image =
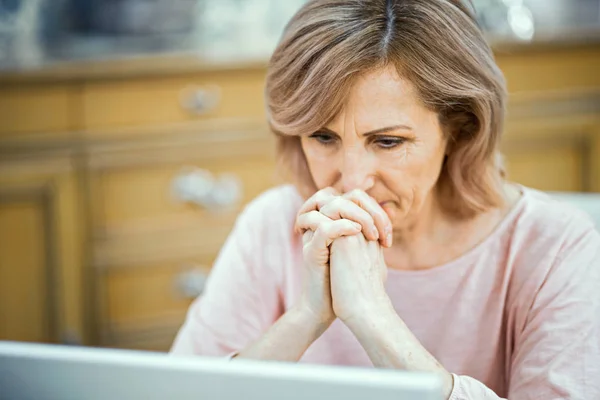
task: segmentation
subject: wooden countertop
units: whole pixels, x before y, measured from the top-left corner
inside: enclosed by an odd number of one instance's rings
[[[266,69],[268,63],[269,53],[265,51],[243,54],[234,49],[225,51],[221,48],[218,52],[207,49],[197,49],[181,51],[169,51],[149,53],[136,53],[135,49],[131,50],[130,55],[124,54],[118,55],[107,52],[87,58],[70,58],[66,56],[51,58],[42,58],[36,61],[15,63],[9,66],[0,64],[0,84],[27,82],[87,81],[101,79],[124,79],[133,77],[173,75],[207,71]],[[489,37],[489,41],[496,54],[503,57],[518,54],[591,47],[600,49],[600,28],[581,31],[565,32],[535,37],[531,42]]]
[[[47,61],[10,69],[0,70],[0,84],[7,83],[51,81],[73,81],[105,79],[124,79],[133,77],[174,75],[206,71],[243,70],[254,69],[267,69],[267,57],[207,57],[191,52],[165,52],[157,54],[143,54],[124,57],[108,57],[100,59]]]

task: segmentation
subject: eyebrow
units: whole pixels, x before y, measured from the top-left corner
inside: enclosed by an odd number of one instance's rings
[[[362,136],[366,137],[374,135],[379,134],[390,132],[398,130],[412,130],[411,126],[399,124],[401,125],[397,125],[386,127],[381,128],[367,132],[361,135]],[[321,129],[326,132],[337,135],[337,133],[325,127]]]

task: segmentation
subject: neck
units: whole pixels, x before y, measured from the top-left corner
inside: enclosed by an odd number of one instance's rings
[[[457,221],[444,212],[438,197],[433,190],[426,200],[418,214],[414,216],[404,225],[394,229],[393,247],[399,249],[411,249],[416,243],[424,241],[434,241],[444,227],[448,226]]]
[[[406,225],[394,230],[393,244],[391,248],[385,250],[385,259],[388,267],[394,269],[413,270],[426,269],[445,264],[458,257],[475,246],[491,233],[514,202],[510,200],[508,208],[494,209],[469,219],[455,217],[444,211],[438,196],[433,191],[418,214]]]

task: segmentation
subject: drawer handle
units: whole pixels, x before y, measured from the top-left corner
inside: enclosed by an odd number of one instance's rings
[[[189,269],[177,275],[175,279],[175,285],[178,296],[188,299],[195,299],[203,293],[206,284],[207,276],[200,267],[195,267],[197,268]]]
[[[204,86],[190,86],[183,89],[180,94],[180,103],[183,109],[195,115],[203,115],[215,110],[219,103],[221,98],[221,90],[219,86],[215,85],[208,85]]]
[[[238,204],[242,196],[242,186],[240,181],[236,176],[229,174],[224,174],[216,177],[208,171],[198,168],[191,168],[184,171],[173,180],[173,188],[174,196],[180,201],[192,203],[208,209],[220,209],[230,207]]]

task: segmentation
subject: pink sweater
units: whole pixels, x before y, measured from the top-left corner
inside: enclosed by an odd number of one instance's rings
[[[451,399],[600,399],[600,235],[583,214],[532,189],[523,188],[524,194],[517,205],[489,237],[476,247],[456,260],[432,269],[420,271],[388,270],[387,291],[398,314],[430,353],[455,375],[455,384]],[[293,186],[281,186],[268,191],[250,203],[241,215],[215,263],[204,294],[194,302],[173,346],[172,353],[223,356],[242,349],[260,336],[298,299],[301,290],[302,258],[301,240],[292,230],[297,210],[303,202]],[[302,362],[354,366],[373,366],[367,355],[348,328],[338,320],[306,351]]]

